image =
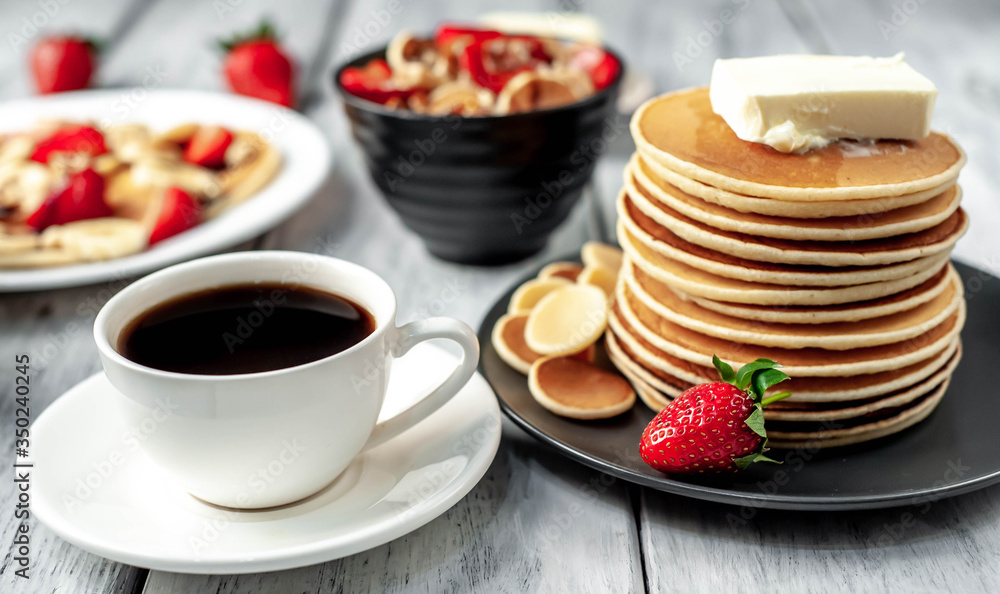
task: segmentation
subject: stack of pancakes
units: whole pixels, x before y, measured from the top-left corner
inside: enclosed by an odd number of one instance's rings
[[[940,401],[961,355],[959,334],[965,319],[964,289],[948,255],[968,225],[956,180],[966,157],[948,136],[935,133],[920,141],[837,142],[804,154],[784,154],[762,145],[740,140],[711,108],[707,88],[681,91],[651,100],[634,115],[631,129],[638,149],[625,171],[625,186],[618,199],[618,238],[625,254],[606,337],[609,355],[646,403],[657,411],[690,385],[719,379],[712,365],[713,353],[736,367],[763,356],[780,362],[791,379],[774,389],[794,394],[765,411],[772,447],[830,447],[866,441],[900,431],[925,418]]]

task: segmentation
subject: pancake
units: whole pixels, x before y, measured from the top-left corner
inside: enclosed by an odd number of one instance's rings
[[[633,360],[630,356],[619,344],[614,332],[609,328],[605,336],[605,343],[609,359],[621,373],[630,379],[634,378],[671,398],[677,397],[681,392],[695,384],[681,380],[665,374],[661,377],[652,373]],[[705,381],[714,381],[707,378]]]
[[[646,248],[663,256],[720,276],[753,282],[801,286],[844,286],[886,281],[908,277],[932,266],[939,266],[949,257],[947,252],[892,265],[878,266],[834,267],[779,264],[751,260],[709,249],[683,240],[665,227],[656,223],[635,206],[627,195],[622,193],[617,203],[620,224]]]
[[[965,319],[965,305],[963,300],[957,311],[939,325],[917,337],[891,344],[837,351],[814,348],[788,349],[773,347],[745,345],[695,332],[663,319],[642,304],[623,283],[619,283],[614,310],[640,336],[658,348],[679,358],[701,365],[711,365],[713,353],[728,363],[742,365],[760,357],[764,357],[780,362],[789,376],[841,377],[886,371],[921,361],[940,351],[957,336]]]
[[[783,307],[790,306],[817,306],[846,304],[883,298],[916,287],[936,275],[948,265],[944,258],[939,265],[932,264],[927,268],[909,276],[893,280],[848,286],[826,287],[788,286],[726,278],[663,256],[643,246],[633,238],[620,219],[618,231],[618,237],[627,255],[625,266],[635,266],[658,281],[687,294],[725,302]]]
[[[794,349],[813,347],[832,350],[844,350],[895,343],[917,337],[942,323],[957,311],[963,299],[962,285],[954,276],[950,287],[933,299],[912,309],[886,316],[855,322],[840,322],[825,324],[787,324],[746,320],[729,316],[703,308],[658,283],[642,284],[643,273],[633,274],[634,269],[628,268],[625,274],[625,281],[630,295],[634,295],[647,308],[662,318],[680,326],[706,335],[740,343]]]
[[[849,427],[806,431],[790,431],[780,428],[768,429],[769,445],[776,449],[787,449],[803,447],[826,448],[844,446],[880,438],[899,432],[923,420],[936,408],[947,389],[949,382],[946,380],[930,393],[917,401],[912,406],[900,410],[893,416],[872,422]],[[829,422],[835,427],[837,422]]]
[[[781,153],[765,145],[743,141],[736,136],[723,119],[712,111],[707,86],[675,92],[649,100],[636,111],[630,125],[633,138],[639,150],[656,162],[686,177],[735,193],[790,201],[849,200],[909,194],[940,186],[955,178],[965,161],[965,154],[948,136],[933,132],[926,138],[915,141],[884,140],[868,143],[840,141],[804,154]]]
[[[939,295],[950,286],[957,274],[951,266],[944,266],[934,276],[918,286],[884,298],[847,304],[821,307],[791,306],[778,307],[721,302],[690,295],[684,296],[704,308],[741,319],[769,322],[807,324],[821,324],[839,322],[851,322],[889,315],[910,309],[928,301]]]
[[[669,224],[669,219],[659,216],[658,210],[644,208],[640,198],[656,201],[693,220],[717,229],[765,237],[794,240],[839,241],[855,241],[884,238],[916,232],[933,227],[943,222],[958,208],[961,198],[959,185],[952,185],[944,192],[912,206],[865,215],[805,219],[744,213],[706,202],[683,192],[674,186],[648,178],[636,164],[634,156],[625,170],[625,187],[631,197],[636,200],[640,208],[660,224]]]
[[[926,394],[951,376],[961,359],[960,347],[948,360],[929,377],[915,384],[876,398],[825,405],[814,405],[808,408],[779,407],[777,402],[766,409],[765,416],[769,421],[810,422],[854,419],[889,409],[903,407]],[[675,385],[653,376],[634,363],[621,350],[610,333],[607,343],[612,361],[629,380],[647,406],[657,412],[692,385],[677,381]]]
[[[781,407],[817,406],[822,403],[846,402],[874,398],[907,388],[929,377],[952,357],[958,348],[958,340],[953,340],[940,351],[921,361],[883,372],[851,376],[815,377],[796,375],[771,392],[791,391],[793,396],[772,406]],[[676,357],[656,347],[641,337],[615,314],[609,317],[609,334],[613,334],[614,346],[645,372],[641,376],[649,383],[666,393],[698,383],[717,381],[719,376],[714,368],[693,363]]]
[[[636,152],[638,169],[651,178],[674,186],[683,192],[706,202],[719,205],[738,212],[806,219],[833,217],[844,217],[877,214],[918,204],[942,193],[955,184],[955,178],[940,186],[912,194],[853,200],[792,202],[733,193],[685,177],[644,157],[641,152]]]
[[[625,196],[626,211],[632,214],[636,211],[628,208],[630,203],[649,218],[643,222],[647,232],[655,236],[658,232],[655,227],[663,227],[688,242],[730,255],[763,262],[827,266],[867,266],[897,263],[949,251],[968,228],[968,219],[964,211],[959,207],[944,221],[928,229],[893,237],[852,242],[814,241],[799,241],[759,237],[752,235],[717,229],[694,220],[644,195],[641,190],[634,195],[630,193]]]

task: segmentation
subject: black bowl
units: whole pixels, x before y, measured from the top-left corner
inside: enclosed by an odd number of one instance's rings
[[[577,103],[556,108],[502,116],[463,117],[422,115],[406,110],[394,110],[350,94],[339,83],[341,72],[348,67],[358,67],[375,58],[384,57],[384,49],[361,56],[337,69],[333,85],[343,98],[354,136],[363,149],[370,175],[406,225],[422,237],[431,253],[445,260],[467,264],[494,265],[520,260],[543,250],[551,232],[566,218],[591,176],[598,158],[607,148],[610,140],[628,128],[616,120],[615,104],[625,64],[612,52],[622,66],[612,85]]]

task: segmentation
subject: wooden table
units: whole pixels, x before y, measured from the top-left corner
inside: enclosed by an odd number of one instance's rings
[[[337,159],[328,185],[299,215],[240,249],[278,248],[320,252],[363,264],[387,279],[401,299],[401,322],[440,313],[477,325],[493,302],[519,277],[541,262],[576,250],[586,239],[613,231],[613,199],[632,143],[624,136],[605,153],[596,175],[599,199],[582,202],[543,254],[517,265],[491,269],[462,267],[435,260],[389,210],[368,177],[328,81],[334,64],[385,41],[402,28],[426,32],[442,19],[470,19],[487,10],[577,10],[595,15],[604,24],[609,42],[663,91],[707,83],[714,57],[821,52],[886,55],[906,50],[909,62],[940,86],[935,125],[958,138],[970,157],[961,179],[973,228],[957,247],[957,258],[1000,273],[1000,157],[995,144],[1000,137],[1000,3],[901,0],[891,3],[752,0],[681,2],[547,0],[402,0],[399,14],[385,12],[388,0],[102,0],[52,0],[56,13],[47,17],[39,2],[3,2],[0,9],[6,43],[0,54],[0,99],[30,95],[25,52],[42,35],[70,29],[107,39],[98,84],[121,89],[123,100],[141,101],[144,88],[224,89],[211,39],[253,26],[263,15],[272,18],[300,65],[304,112],[327,133]],[[30,582],[14,577],[9,552],[0,564],[0,592],[177,592],[568,592],[715,591],[822,592],[999,591],[1000,583],[1000,486],[919,508],[845,513],[807,513],[743,510],[746,522],[732,522],[733,508],[685,499],[633,486],[571,462],[538,444],[505,420],[500,451],[483,481],[451,510],[419,530],[373,550],[324,564],[276,573],[233,576],[202,576],[162,573],[111,562],[67,544],[36,522],[32,524],[32,569]],[[32,416],[36,416],[64,391],[101,368],[91,336],[92,307],[106,301],[124,283],[117,282],[64,290],[0,296],[0,465],[9,468],[13,458],[13,362],[15,354],[54,348],[56,355],[34,370]],[[2,548],[6,552],[14,532],[12,480],[0,480]],[[8,32],[24,35],[26,21],[45,22],[24,47],[15,47]]]

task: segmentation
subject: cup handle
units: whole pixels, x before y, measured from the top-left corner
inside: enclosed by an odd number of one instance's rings
[[[469,326],[455,319],[441,317],[412,322],[396,329],[396,335],[392,343],[391,356],[395,358],[403,356],[415,345],[426,340],[444,338],[456,342],[463,351],[462,359],[447,379],[425,397],[401,413],[376,425],[362,451],[371,449],[397,436],[429,416],[450,400],[469,381],[476,369],[479,357],[479,346],[477,337]]]

